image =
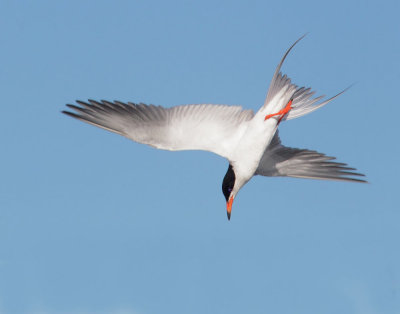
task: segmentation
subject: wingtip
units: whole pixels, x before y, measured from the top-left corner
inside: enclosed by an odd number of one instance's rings
[[[71,116],[72,114],[73,116],[73,113],[69,111],[65,110],[62,110],[61,113],[67,115]]]

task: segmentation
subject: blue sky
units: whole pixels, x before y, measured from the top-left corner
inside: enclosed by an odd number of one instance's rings
[[[139,314],[162,313],[317,313],[400,314],[400,208],[398,199],[399,141],[400,22],[398,1],[134,1],[17,1],[1,0],[0,5],[0,46],[1,140],[0,193],[0,313],[112,313]],[[280,128],[283,143],[288,146],[313,149],[335,156],[366,174],[370,185],[282,178],[256,177],[242,189],[235,201],[230,222],[226,220],[226,208],[220,185],[227,168],[226,160],[206,152],[169,152],[156,150],[74,120],[60,113],[66,103],[88,98],[140,102],[169,106],[191,103],[238,104],[256,111],[262,104],[272,75],[285,50],[304,33],[308,33],[288,57],[282,69],[299,85],[311,86],[321,94],[332,95],[356,82],[352,88],[329,105],[307,116],[283,123]]]

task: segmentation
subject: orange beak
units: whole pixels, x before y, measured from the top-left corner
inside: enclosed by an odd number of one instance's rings
[[[227,204],[227,215],[229,221],[230,219],[232,207],[233,202],[234,198],[235,197],[231,196],[228,201]]]

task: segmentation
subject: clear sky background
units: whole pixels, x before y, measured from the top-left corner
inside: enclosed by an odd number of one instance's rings
[[[399,191],[400,39],[400,1],[37,1],[0,0],[0,91],[1,95],[0,136],[0,313],[114,313],[137,314],[170,313],[248,313],[400,314],[400,220]],[[307,116],[283,123],[280,128],[283,143],[288,146],[313,149],[335,156],[366,174],[370,185],[282,178],[256,177],[242,189],[235,201],[230,222],[226,220],[226,207],[220,184],[229,164],[222,158],[207,152],[175,152],[159,151],[62,115],[64,104],[87,98],[141,102],[167,106],[194,103],[237,104],[256,111],[263,103],[271,77],[285,50],[304,33],[309,33],[293,50],[282,68],[297,85],[311,86],[320,93],[331,96],[354,83],[353,87],[329,105]]]

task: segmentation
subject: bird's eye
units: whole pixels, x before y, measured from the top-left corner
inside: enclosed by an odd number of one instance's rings
[[[228,190],[229,194],[230,193],[232,192],[232,188],[229,187]]]

